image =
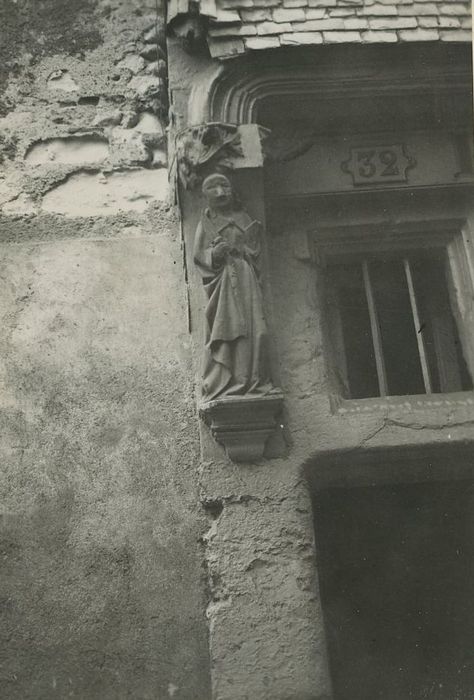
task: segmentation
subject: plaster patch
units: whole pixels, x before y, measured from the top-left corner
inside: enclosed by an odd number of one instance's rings
[[[0,180],[0,205],[4,204],[14,199],[18,196],[19,192],[13,189],[4,181]]]
[[[26,153],[25,160],[31,164],[60,163],[81,163],[100,162],[107,158],[109,153],[107,141],[99,136],[89,135],[85,136],[73,136],[48,139],[34,143]]]
[[[152,160],[152,167],[166,167],[167,163],[167,154],[163,149],[157,148],[152,150],[153,157]]]
[[[74,92],[79,90],[79,86],[77,84],[70,75],[69,71],[62,69],[52,72],[48,78],[48,86],[50,89],[61,90],[67,92]]]
[[[160,78],[148,75],[142,76],[136,76],[130,80],[129,85],[128,83],[129,88],[134,90],[139,96],[144,97],[150,92],[159,92],[161,88],[161,82]]]
[[[131,71],[135,75],[144,69],[146,64],[144,59],[140,56],[130,54],[117,64],[117,68],[123,68]]]
[[[26,215],[36,213],[36,208],[35,204],[29,195],[22,193],[19,196],[12,200],[5,203],[1,208],[3,213],[9,215]]]
[[[134,128],[134,130],[144,134],[156,134],[163,135],[164,133],[163,127],[160,121],[157,116],[149,112],[145,112],[140,114],[139,121]]]
[[[143,141],[143,134],[135,129],[126,129],[119,127],[115,127],[112,131],[110,142],[111,154],[111,162],[115,165],[141,164],[150,162],[152,156],[148,148]]]
[[[112,109],[102,109],[98,111],[93,121],[93,126],[114,126],[118,125],[121,121],[122,117],[122,113],[120,109]]]
[[[151,170],[147,169],[133,169],[107,174],[103,174],[83,172],[72,175],[65,181],[46,193],[43,199],[42,207],[44,211],[61,214],[70,217],[111,216],[123,211],[143,212],[151,201],[162,201],[166,199],[168,192],[168,175],[166,169]]]

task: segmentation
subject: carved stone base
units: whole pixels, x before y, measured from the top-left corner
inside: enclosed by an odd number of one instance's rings
[[[275,418],[283,403],[283,393],[276,391],[275,393],[259,396],[227,397],[206,402],[200,405],[200,414],[209,426],[215,439],[224,446],[230,459],[235,462],[250,462],[262,458],[267,439],[276,427]]]

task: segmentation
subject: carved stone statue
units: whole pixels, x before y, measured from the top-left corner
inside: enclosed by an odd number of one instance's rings
[[[206,334],[203,375],[202,396],[205,401],[223,397],[256,396],[268,394],[274,391],[270,378],[267,328],[264,316],[260,279],[261,224],[253,219],[238,205],[229,179],[221,174],[212,174],[204,180],[202,190],[208,205],[203,212],[196,234],[194,249],[194,261],[202,277],[207,300],[206,313]]]

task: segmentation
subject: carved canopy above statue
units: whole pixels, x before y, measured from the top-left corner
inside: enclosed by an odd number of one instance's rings
[[[239,130],[237,126],[219,123],[207,123],[188,128],[177,135],[176,142],[176,154],[178,162],[178,170],[180,181],[186,189],[194,189],[200,185],[205,177],[213,171],[223,171],[233,168],[233,158],[243,155]]]

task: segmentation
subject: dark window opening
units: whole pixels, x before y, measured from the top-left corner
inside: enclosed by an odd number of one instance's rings
[[[459,481],[348,488],[330,488],[317,492],[314,502],[315,526],[321,594],[335,700],[472,700],[474,685],[474,601],[472,594],[474,579],[474,482]]]
[[[450,292],[445,248],[423,251],[396,252],[358,256],[328,265],[327,272],[329,319],[337,366],[336,371],[345,398],[365,398],[390,395],[426,394],[472,390],[472,380],[465,361],[458,331]]]

